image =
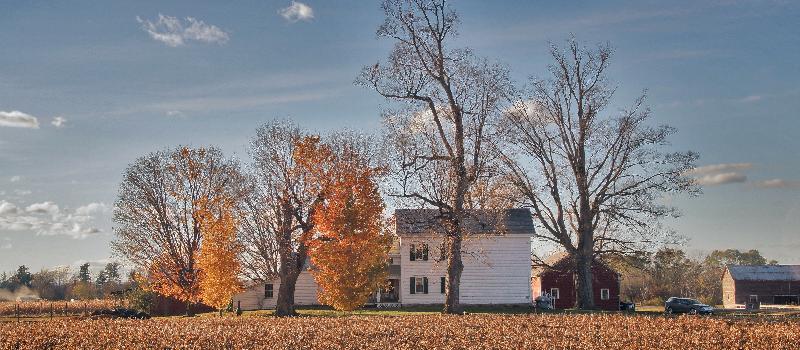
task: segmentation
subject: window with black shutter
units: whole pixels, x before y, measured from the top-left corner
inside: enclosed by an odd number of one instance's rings
[[[441,294],[445,294],[446,288],[446,279],[445,277],[441,277],[440,280],[440,292]]]
[[[411,244],[410,247],[410,251],[409,249],[410,255],[410,261],[415,261],[416,255],[416,248],[415,244]]]
[[[411,277],[410,280],[410,294],[415,294],[416,286],[416,279],[415,277]]]
[[[265,284],[264,295],[265,298],[273,298],[273,293],[274,289],[273,284]]]
[[[422,259],[423,261],[427,261],[428,259],[428,244],[423,244],[422,247]]]
[[[428,279],[427,277],[423,277],[424,293],[424,294],[428,294]]]

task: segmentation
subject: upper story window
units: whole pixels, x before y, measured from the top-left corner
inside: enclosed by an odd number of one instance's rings
[[[409,250],[410,260],[413,261],[419,260],[426,261],[428,260],[428,253],[429,249],[428,244],[424,243],[419,244],[411,244]]]

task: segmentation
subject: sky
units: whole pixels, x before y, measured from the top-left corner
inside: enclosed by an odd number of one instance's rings
[[[140,155],[178,145],[219,146],[227,155],[246,160],[247,144],[258,126],[274,118],[289,118],[311,130],[324,132],[343,127],[373,133],[381,128],[381,112],[389,105],[372,91],[352,84],[361,68],[386,58],[392,42],[377,39],[375,31],[384,18],[378,2],[366,1],[69,1],[0,1],[0,272],[25,264],[33,270],[88,261],[97,264],[112,260],[109,244],[113,239],[112,210],[124,169]],[[675,126],[679,132],[671,138],[671,149],[697,151],[701,157],[694,175],[704,185],[701,197],[667,197],[684,215],[665,222],[688,240],[684,249],[695,256],[714,249],[759,249],[766,257],[787,264],[800,264],[800,114],[800,38],[797,27],[800,4],[790,1],[539,1],[453,1],[462,21],[456,45],[472,47],[476,54],[507,65],[515,82],[522,87],[533,76],[546,75],[548,42],[563,44],[571,33],[588,46],[608,41],[616,50],[608,73],[617,87],[612,114],[646,90],[654,122]]]

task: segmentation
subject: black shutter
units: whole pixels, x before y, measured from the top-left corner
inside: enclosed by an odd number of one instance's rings
[[[440,280],[440,293],[443,294],[445,293],[446,289],[446,279],[445,277],[441,277]]]
[[[427,261],[428,259],[428,244],[423,244],[423,259],[421,260]]]
[[[424,293],[424,294],[428,294],[428,279],[427,277],[423,277]]]
[[[410,251],[409,249],[410,255],[410,261],[415,261],[415,245],[413,244],[410,245]]]
[[[410,279],[410,294],[415,294],[415,279],[416,278],[412,277]]]

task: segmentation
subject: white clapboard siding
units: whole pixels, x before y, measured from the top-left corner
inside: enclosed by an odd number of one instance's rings
[[[280,287],[280,280],[276,279],[273,283],[273,298],[264,298],[265,284],[258,284],[234,296],[234,306],[241,305],[242,310],[274,309],[276,305],[279,287]],[[295,291],[295,305],[319,305],[317,297],[317,292],[318,286],[314,279],[313,275],[308,271],[302,271],[298,278]]]
[[[526,304],[531,302],[530,283],[531,274],[530,263],[530,235],[474,235],[465,240],[462,246],[464,253],[462,257],[464,265],[460,288],[460,302],[466,304]],[[440,304],[444,302],[444,296],[441,292],[441,277],[446,276],[446,261],[435,261],[440,258],[441,236],[430,236],[415,235],[401,237],[400,247],[401,269],[400,292],[401,303],[406,305],[421,304]],[[410,260],[410,248],[412,244],[418,245],[426,242],[429,246],[428,261]],[[428,294],[410,293],[410,277],[428,277]]]

